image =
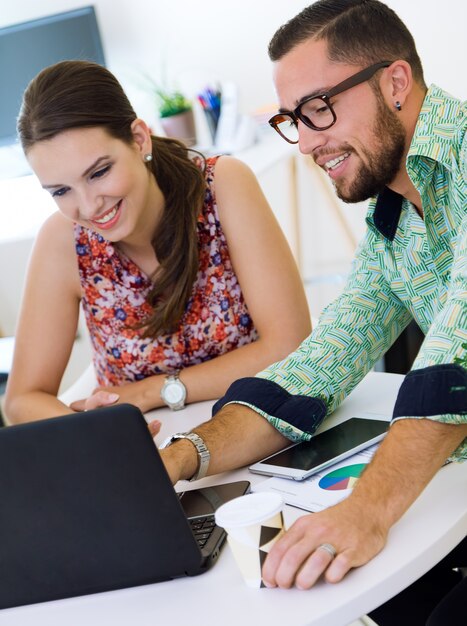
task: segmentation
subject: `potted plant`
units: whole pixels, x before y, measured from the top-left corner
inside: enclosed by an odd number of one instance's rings
[[[184,112],[192,110],[191,102],[178,90],[172,91],[165,91],[156,87],[155,92],[158,99],[159,111],[160,117],[163,118],[171,117]]]
[[[156,86],[155,91],[161,125],[166,135],[183,141],[188,146],[193,146],[196,142],[196,135],[194,118],[192,104],[179,90],[164,90]]]

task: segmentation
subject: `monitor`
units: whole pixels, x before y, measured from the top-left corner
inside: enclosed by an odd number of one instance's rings
[[[48,16],[42,18],[0,28],[0,83],[1,87],[0,110],[0,146],[7,146],[16,143],[16,121],[21,103],[23,93],[30,80],[42,69],[59,61],[77,59],[93,61],[105,66],[104,53],[94,7],[88,6],[81,8]]]

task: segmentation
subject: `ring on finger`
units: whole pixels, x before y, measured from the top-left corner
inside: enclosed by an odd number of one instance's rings
[[[335,558],[337,554],[337,550],[336,549],[332,544],[328,543],[324,543],[319,545],[317,549],[320,549],[326,551],[332,558],[333,559]]]

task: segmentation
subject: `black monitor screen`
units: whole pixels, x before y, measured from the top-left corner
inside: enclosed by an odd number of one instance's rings
[[[1,87],[0,108],[0,145],[8,145],[16,142],[16,122],[24,90],[29,82],[40,70],[59,61],[75,59],[89,60],[104,65],[105,63],[102,45],[94,8],[86,7],[6,27],[0,29],[0,83]]]

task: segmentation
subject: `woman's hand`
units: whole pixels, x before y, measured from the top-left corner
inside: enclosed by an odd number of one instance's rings
[[[161,405],[161,401],[156,402],[157,381],[153,379],[159,379],[159,376],[154,376],[143,380],[125,384],[120,386],[98,387],[94,389],[91,396],[85,399],[74,401],[70,406],[71,410],[80,411],[87,410],[107,406],[116,403],[128,403],[137,407],[144,413]]]
[[[159,432],[161,428],[161,422],[158,420],[154,419],[148,423],[148,427],[152,437],[155,438]]]
[[[131,390],[127,389],[133,387],[139,383],[133,383],[120,387],[96,388],[93,393],[89,398],[75,401],[70,404],[71,409],[78,412],[90,410],[111,405],[117,403],[130,403],[138,407],[138,404],[134,397],[134,389]],[[147,425],[153,439],[158,434],[161,428],[161,422],[158,420],[153,420]]]
[[[71,410],[79,412],[90,410],[115,404],[120,398],[119,394],[102,389],[96,389],[90,397],[72,402],[70,405]]]

